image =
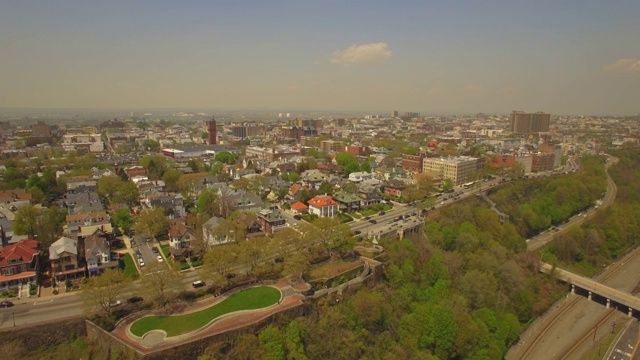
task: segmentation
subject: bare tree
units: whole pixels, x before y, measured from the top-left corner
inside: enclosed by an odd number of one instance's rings
[[[113,270],[109,269],[99,276],[94,276],[89,278],[82,288],[81,296],[83,299],[86,309],[91,313],[98,311],[102,311],[108,318],[111,315],[112,309],[112,303],[118,300],[120,296],[124,293],[132,280],[119,270]]]
[[[148,296],[157,304],[162,307],[165,307],[178,293],[182,287],[181,277],[175,269],[168,269],[165,263],[155,262],[146,268],[142,278],[142,292]]]

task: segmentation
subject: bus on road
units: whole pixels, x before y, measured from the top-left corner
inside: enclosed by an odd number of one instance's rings
[[[464,189],[468,189],[472,187],[474,183],[475,182],[470,182],[466,183],[463,185]]]

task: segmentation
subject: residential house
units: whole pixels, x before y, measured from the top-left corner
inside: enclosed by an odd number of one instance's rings
[[[261,228],[257,221],[258,217],[255,215],[248,213],[240,213],[233,218],[233,222],[236,228],[240,229],[244,231],[247,237],[263,234]]]
[[[36,272],[38,268],[38,256],[40,244],[37,240],[26,239],[28,240],[21,240],[16,243],[0,248],[0,290],[6,290],[18,287],[23,284],[31,283],[36,281]]]
[[[280,211],[278,210],[262,209],[259,213],[257,220],[259,226],[261,231],[267,234],[273,234],[278,227],[283,227],[286,223],[286,219],[282,215]]]
[[[59,280],[63,280],[70,277],[76,278],[78,274],[82,275],[85,270],[84,264],[80,260],[78,253],[78,240],[65,237],[61,237],[52,244],[49,248],[49,258],[51,265],[51,277]]]
[[[147,176],[147,172],[145,168],[141,166],[134,166],[127,168],[124,170],[128,178],[130,179],[137,176]]]
[[[104,208],[102,202],[96,192],[92,191],[88,192],[77,192],[79,193],[70,192],[66,193],[64,200],[64,205],[67,209],[69,214],[73,214],[87,212],[97,212],[105,209]]]
[[[339,209],[343,212],[352,212],[360,210],[361,206],[362,199],[358,196],[354,194],[345,192],[341,192],[333,195],[333,199],[339,204]]]
[[[309,211],[310,214],[314,214],[320,217],[330,217],[334,216],[338,214],[339,206],[337,202],[330,196],[326,195],[322,196],[318,195],[308,201]]]
[[[8,204],[19,207],[22,205],[26,205],[29,204],[32,198],[32,194],[27,192],[23,189],[15,189],[13,190],[8,190],[0,191],[0,204]]]
[[[223,199],[230,201],[234,210],[242,210],[257,211],[262,208],[263,201],[260,197],[254,194],[245,191],[241,189],[234,189],[230,187],[226,186],[221,186],[218,190],[218,196]]]
[[[301,202],[302,201],[298,201],[292,204],[291,205],[291,210],[296,213],[299,214],[306,214],[308,211],[308,206]]]
[[[110,219],[106,211],[100,211],[98,212],[78,213],[66,216],[66,224],[67,228],[66,231],[72,238],[80,236],[85,237],[94,234],[96,230],[100,230],[104,232],[110,233],[113,231]]]
[[[310,189],[319,189],[320,186],[325,179],[325,175],[316,169],[311,170],[305,170],[301,175],[301,179],[302,185]]]
[[[152,208],[164,208],[170,218],[177,218],[182,217],[186,215],[186,210],[184,204],[184,200],[181,195],[173,195],[166,193],[159,193],[147,195],[143,202],[147,207]]]
[[[110,246],[110,243],[107,238],[105,233],[97,230],[96,232],[88,236],[84,239],[85,257],[87,268],[89,275],[94,275],[102,272],[108,269],[112,269],[118,267],[118,259],[112,257]]]
[[[176,219],[170,222],[169,231],[169,239],[171,248],[180,249],[189,248],[192,240],[194,239],[194,235],[192,231],[187,226],[183,217],[179,219]]]
[[[360,182],[371,179],[374,177],[371,173],[364,171],[361,172],[354,172],[349,174],[349,180],[353,182]]]
[[[403,182],[399,180],[393,180],[391,181],[385,185],[384,192],[387,195],[400,198],[402,195],[402,191],[406,188],[406,184]]]
[[[203,224],[203,237],[207,244],[211,246],[219,245],[223,244],[228,243],[234,240],[234,236],[231,232],[224,234],[218,234],[216,230],[225,220],[225,219],[218,217],[213,216],[208,221]]]

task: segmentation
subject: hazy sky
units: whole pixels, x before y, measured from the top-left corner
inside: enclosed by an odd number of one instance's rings
[[[254,1],[0,1],[0,107],[118,108],[123,109],[170,108],[270,109],[361,110],[370,112],[415,111],[426,113],[506,113],[512,110],[547,111],[556,114],[634,114],[640,111],[640,0],[430,1],[332,1],[326,0]]]

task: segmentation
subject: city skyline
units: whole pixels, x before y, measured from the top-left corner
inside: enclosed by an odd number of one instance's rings
[[[359,111],[388,113],[392,110],[428,113],[508,113],[513,110],[542,111],[554,114],[631,115],[640,111],[636,101],[640,92],[640,45],[635,38],[640,26],[634,18],[640,8],[640,2],[618,1],[615,7],[601,2],[569,2],[545,4],[499,2],[450,4],[446,2],[368,2],[366,7],[340,1],[314,2],[282,1],[256,4],[242,1],[227,4],[155,2],[89,3],[68,1],[52,3],[2,3],[0,7],[0,46],[3,50],[0,67],[0,108],[137,109],[261,109],[285,112],[289,109]]]

